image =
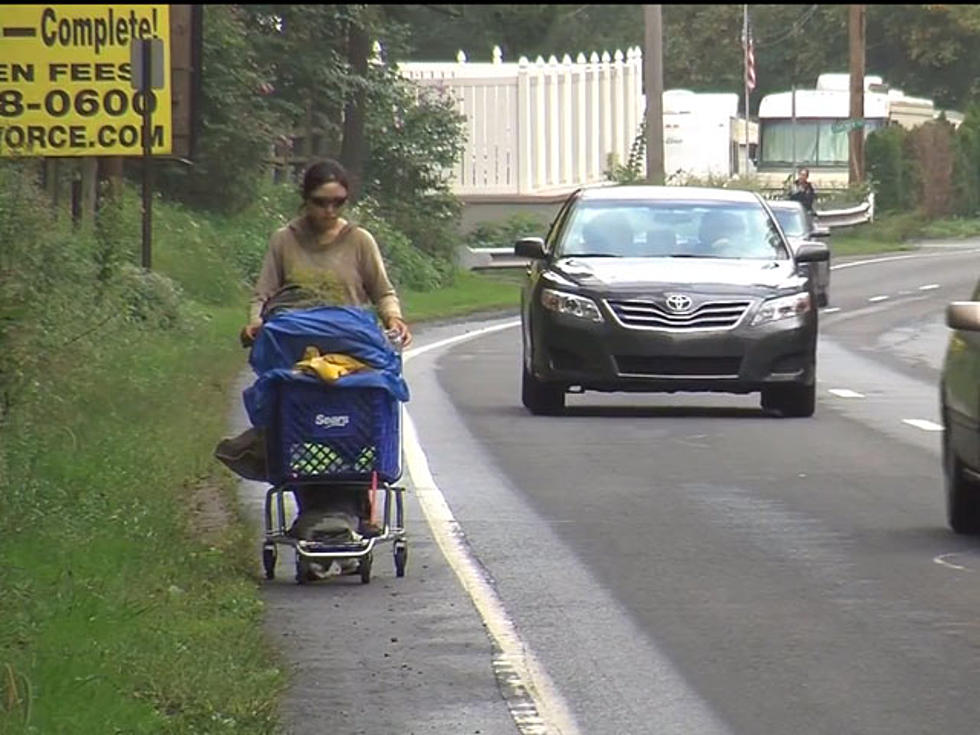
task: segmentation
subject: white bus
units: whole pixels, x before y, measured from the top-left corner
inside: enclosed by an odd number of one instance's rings
[[[763,186],[781,187],[797,168],[805,166],[809,169],[811,182],[819,188],[847,187],[849,158],[849,128],[847,124],[850,108],[849,74],[821,74],[816,89],[770,94],[761,99],[759,110],[760,142],[756,164]],[[887,87],[879,76],[865,76],[864,115],[864,134],[890,124],[897,124],[910,128],[934,119],[940,114],[931,100],[906,96],[901,90]],[[955,125],[963,117],[954,113],[945,113]]]

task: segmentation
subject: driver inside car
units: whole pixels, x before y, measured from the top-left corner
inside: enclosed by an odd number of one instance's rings
[[[594,255],[614,255],[623,256],[629,254],[633,246],[634,236],[633,230],[628,221],[620,214],[616,212],[605,212],[591,219],[582,229],[583,243],[582,248],[583,254]]]
[[[699,240],[703,254],[719,257],[741,257],[745,242],[745,229],[743,219],[735,213],[723,211],[708,211],[702,217],[699,229]]]

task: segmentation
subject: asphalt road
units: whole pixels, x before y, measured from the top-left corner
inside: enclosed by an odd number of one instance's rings
[[[413,393],[409,408],[432,478],[454,517],[452,525],[516,633],[583,734],[630,733],[976,733],[980,728],[980,701],[973,694],[980,672],[980,541],[955,537],[945,527],[939,461],[937,380],[947,333],[941,319],[947,301],[968,298],[980,269],[976,244],[836,263],[831,280],[831,307],[821,314],[817,413],[811,420],[764,417],[756,396],[600,394],[571,395],[563,417],[530,417],[519,403],[520,338],[512,317],[420,330],[420,348],[481,327],[502,327],[479,337],[414,355],[405,370]],[[459,583],[460,561],[446,562],[414,494],[409,497],[410,558],[408,576],[397,580],[386,558],[376,560],[373,583],[361,586],[354,576],[302,588],[292,582],[290,560],[281,557],[279,579],[264,584],[269,630],[296,676],[283,713],[289,733],[506,733],[548,731],[521,724],[521,704],[498,667],[500,651],[486,634],[485,604],[475,603]],[[253,510],[263,488],[246,482],[241,495]]]

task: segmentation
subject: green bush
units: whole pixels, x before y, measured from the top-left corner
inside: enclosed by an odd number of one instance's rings
[[[463,243],[472,248],[489,248],[512,247],[517,239],[524,237],[536,236],[545,237],[549,225],[539,216],[526,213],[518,213],[500,222],[494,222],[486,221],[478,223],[464,238]]]
[[[604,172],[607,180],[622,184],[639,183],[645,181],[646,159],[646,121],[642,120],[631,145],[628,157],[624,164],[620,164],[616,154],[610,153],[607,158],[607,170]]]
[[[876,208],[884,212],[905,210],[914,205],[915,200],[910,173],[910,163],[906,151],[907,131],[899,126],[892,126],[872,132],[866,140],[865,153],[870,181],[876,194]]]
[[[127,317],[130,321],[152,328],[171,328],[178,324],[181,314],[182,291],[179,285],[166,275],[130,264],[123,264],[116,287]]]
[[[980,106],[974,105],[968,110],[964,120],[954,134],[954,166],[953,170],[954,210],[959,215],[969,217],[980,213]]]
[[[457,233],[461,204],[452,192],[449,182],[463,147],[462,117],[450,95],[432,89],[416,87],[387,67],[376,67],[369,72],[376,77],[370,89],[374,111],[368,118],[365,131],[370,146],[365,164],[363,196],[374,201],[385,221],[407,237],[413,247],[443,262],[440,272],[450,273],[458,240]]]
[[[157,165],[157,185],[172,197],[195,207],[227,212],[237,212],[250,206],[258,195],[262,180],[268,171],[267,159],[270,155],[277,132],[288,128],[268,99],[259,93],[260,86],[271,74],[268,61],[262,58],[248,32],[248,16],[241,6],[205,4],[203,8],[202,115],[201,133],[193,167],[172,163]]]
[[[100,279],[100,268],[94,256],[101,249],[94,232],[73,228],[67,216],[58,213],[38,186],[33,162],[0,161],[0,320],[0,410],[27,397],[38,388],[37,374],[44,371],[52,355],[60,355],[78,334],[117,314],[111,299],[102,298],[104,281]]]
[[[452,282],[454,271],[451,260],[430,255],[413,246],[409,236],[396,228],[388,221],[378,214],[379,206],[375,201],[369,198],[362,198],[350,213],[351,218],[370,232],[377,241],[386,265],[389,276],[396,288],[420,291],[428,291]]]

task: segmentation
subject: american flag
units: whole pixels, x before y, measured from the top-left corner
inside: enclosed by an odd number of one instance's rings
[[[756,83],[754,45],[751,30],[749,30],[747,36],[744,40],[745,60],[745,86],[750,91],[754,90]]]

